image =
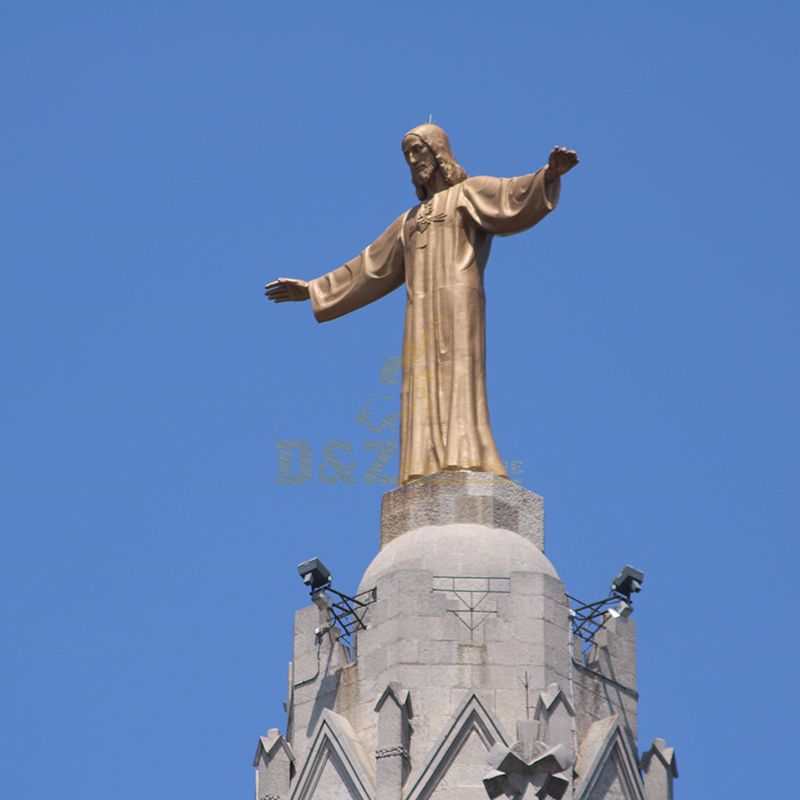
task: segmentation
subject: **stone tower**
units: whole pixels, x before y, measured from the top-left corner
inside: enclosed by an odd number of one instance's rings
[[[361,622],[346,646],[324,591],[295,615],[293,660],[290,665],[285,734],[273,729],[259,741],[255,757],[257,800],[483,800],[490,798],[592,800],[672,800],[672,785],[677,773],[674,751],[659,739],[640,756],[637,739],[636,634],[629,606],[601,611],[588,642],[575,635],[575,617],[555,568],[544,554],[543,498],[503,478],[489,473],[445,472],[420,479],[383,495],[379,552],[364,573],[359,589]]]

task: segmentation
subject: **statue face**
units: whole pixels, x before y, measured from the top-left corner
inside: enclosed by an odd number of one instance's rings
[[[438,166],[434,155],[430,148],[416,134],[410,134],[403,142],[403,151],[407,162],[411,170],[413,182],[418,185],[423,185],[428,182],[436,171]]]

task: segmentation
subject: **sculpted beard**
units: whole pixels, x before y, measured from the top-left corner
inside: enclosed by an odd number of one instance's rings
[[[412,168],[412,181],[415,187],[423,186],[429,181],[436,171],[437,167],[436,163],[431,163],[427,161],[419,162],[419,163]]]

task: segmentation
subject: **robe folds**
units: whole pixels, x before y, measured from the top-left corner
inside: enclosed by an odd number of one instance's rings
[[[485,308],[483,277],[493,236],[517,233],[533,226],[556,207],[559,190],[558,179],[545,188],[544,171],[515,178],[473,177],[444,190],[397,218],[376,241],[348,263],[310,282],[309,287],[314,315],[319,322],[332,320],[376,300],[405,283],[407,299],[402,364],[400,455],[399,484],[446,469],[473,470],[506,475],[490,427],[486,385]]]

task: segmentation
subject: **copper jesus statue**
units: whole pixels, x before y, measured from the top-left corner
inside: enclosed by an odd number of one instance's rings
[[[281,277],[265,286],[266,297],[278,303],[310,299],[317,321],[329,321],[366,305],[405,284],[407,301],[403,350],[399,484],[444,470],[474,470],[506,475],[490,427],[486,388],[485,305],[483,278],[493,236],[521,232],[535,225],[557,206],[561,177],[579,162],[575,151],[556,146],[550,154],[548,164],[537,172],[513,178],[470,177],[454,158],[446,132],[434,124],[419,125],[404,136],[402,146],[420,204],[399,216],[377,239],[351,261],[311,281]]]

